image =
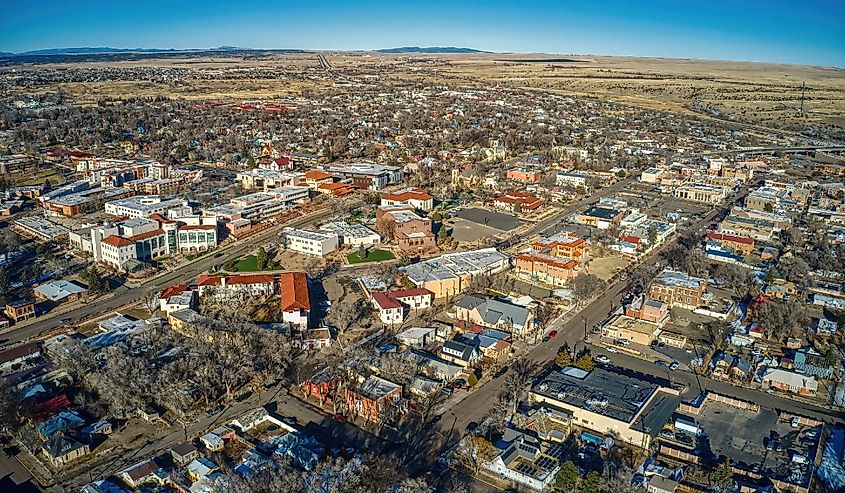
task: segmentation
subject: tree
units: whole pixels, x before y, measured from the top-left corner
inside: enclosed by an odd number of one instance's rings
[[[110,282],[109,278],[102,273],[97,267],[92,266],[80,273],[81,279],[88,284],[89,291],[100,294],[108,292],[111,290]]]
[[[594,274],[584,274],[582,273],[573,280],[573,292],[576,298],[580,303],[593,297],[597,292],[605,287],[606,283]]]
[[[584,478],[579,488],[580,493],[599,493],[602,489],[602,479],[598,472],[594,471],[590,471]]]
[[[504,384],[504,391],[510,402],[512,410],[511,415],[515,414],[519,403],[526,394],[531,381],[531,373],[533,368],[527,359],[523,358],[518,360],[512,365]]]
[[[256,253],[257,269],[260,271],[266,270],[268,263],[268,256],[267,252],[264,247],[260,247]]]
[[[556,475],[553,484],[555,489],[565,493],[570,493],[574,492],[579,483],[580,477],[578,469],[572,461],[568,461],[563,464]]]
[[[708,478],[711,486],[716,493],[727,493],[733,489],[733,468],[730,460],[726,460],[718,465],[718,466],[709,473]]]
[[[478,379],[475,373],[471,373],[468,378],[467,382],[470,387],[474,387],[478,382]]]
[[[595,366],[595,363],[592,357],[589,353],[585,353],[578,357],[574,363],[574,366],[588,372],[593,370]]]
[[[475,435],[466,435],[458,444],[454,454],[454,457],[457,461],[477,474],[483,464],[488,463],[494,459],[496,455],[496,450],[490,441],[483,437]]]
[[[650,247],[654,247],[656,243],[657,237],[657,229],[656,224],[652,223],[649,227],[647,233],[647,239]]]
[[[146,293],[142,299],[143,305],[144,307],[151,315],[159,308],[160,304],[159,298],[160,294],[158,291],[152,290]]]
[[[555,358],[555,363],[558,367],[563,368],[572,365],[572,353],[571,349],[568,344],[569,343],[564,343],[564,345],[560,347],[557,354]]]

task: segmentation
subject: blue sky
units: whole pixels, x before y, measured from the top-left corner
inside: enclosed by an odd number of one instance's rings
[[[201,48],[224,45],[258,48],[375,49],[401,46],[461,46],[493,51],[624,55],[784,62],[845,67],[845,0],[686,0],[664,1],[635,0],[483,1],[349,0],[345,1],[149,0],[143,2],[55,0],[0,0],[0,51],[22,51],[45,48],[90,46],[176,48]]]

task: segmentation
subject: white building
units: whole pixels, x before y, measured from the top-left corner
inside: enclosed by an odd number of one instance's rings
[[[335,222],[322,225],[319,229],[320,233],[335,234],[339,237],[339,241],[341,245],[357,248],[361,246],[369,246],[379,244],[381,239],[379,234],[372,230],[361,224],[351,224],[340,222]]]
[[[123,216],[131,218],[146,218],[153,214],[159,214],[163,216],[169,216],[168,211],[175,210],[179,213],[178,215],[193,213],[186,201],[177,198],[167,199],[163,199],[159,196],[155,195],[138,195],[105,203],[105,213],[116,216]]]
[[[288,227],[283,230],[283,234],[287,241],[287,248],[291,250],[302,254],[322,257],[336,250],[339,245],[339,238],[337,234],[301,230]]]
[[[556,184],[560,186],[583,187],[587,187],[589,177],[586,173],[568,172],[561,172],[556,174]]]

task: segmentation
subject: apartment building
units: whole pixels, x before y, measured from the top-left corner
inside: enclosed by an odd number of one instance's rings
[[[665,269],[652,281],[649,291],[649,298],[661,301],[672,307],[676,306],[689,309],[693,309],[697,308],[703,304],[703,296],[706,291],[707,280],[690,276],[681,272]]]
[[[578,275],[579,268],[579,264],[577,260],[551,256],[539,253],[524,253],[516,257],[515,262],[515,272],[520,277],[551,286],[558,287],[565,286]]]
[[[462,292],[468,288],[473,278],[478,276],[498,273],[510,267],[510,258],[494,248],[481,249],[463,252],[449,253],[400,268],[414,286],[426,288],[434,294],[436,298],[448,297]]]
[[[390,185],[401,183],[404,176],[403,172],[399,167],[366,163],[354,163],[350,164],[336,164],[322,166],[323,170],[335,176],[351,180],[351,184],[357,188],[365,190],[378,191]]]

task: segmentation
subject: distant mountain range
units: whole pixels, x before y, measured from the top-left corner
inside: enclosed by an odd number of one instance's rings
[[[445,53],[456,54],[465,53],[491,53],[485,51],[461,47],[413,47],[403,47],[375,50],[382,53],[410,53],[433,54]]]
[[[62,55],[85,54],[131,53],[163,53],[205,51],[243,51],[252,50],[249,48],[242,48],[230,46],[221,46],[214,48],[186,49],[177,49],[171,48],[167,49],[147,48],[123,48],[101,47],[53,48],[27,51],[18,53],[0,52],[0,55],[12,56],[17,55],[23,56],[38,55]]]

